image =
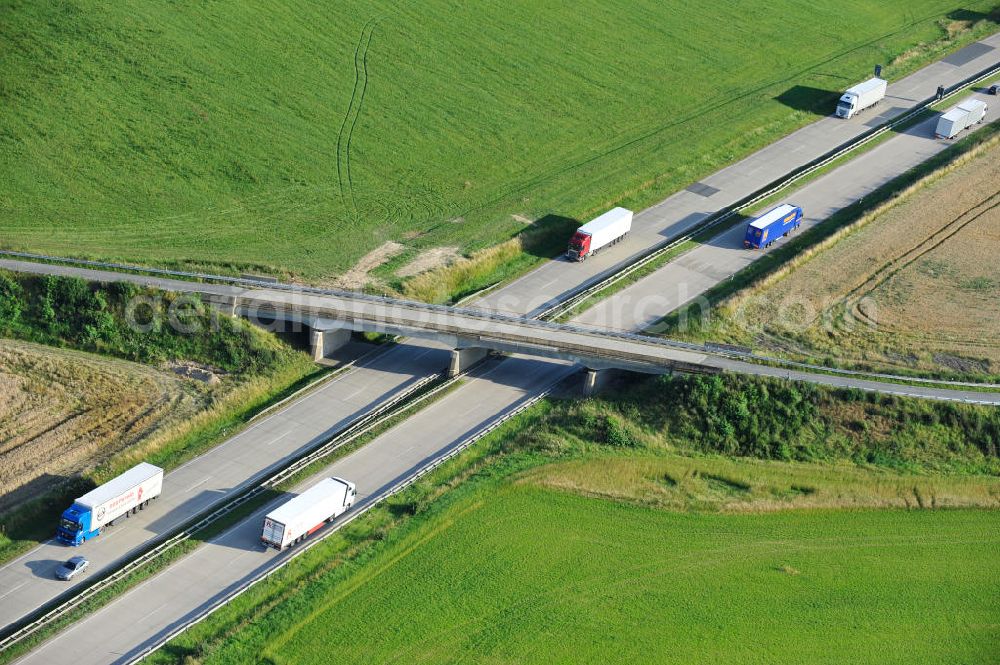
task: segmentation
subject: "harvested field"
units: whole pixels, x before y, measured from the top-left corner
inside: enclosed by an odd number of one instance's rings
[[[180,421],[196,413],[208,392],[205,384],[139,364],[2,338],[0,342],[0,510],[40,493],[121,450],[146,439],[166,426]]]
[[[733,298],[713,324],[715,337],[757,345],[793,355],[830,356],[849,362],[941,373],[996,375],[1000,370],[1000,267],[995,258],[1000,244],[1000,142],[923,188],[882,214],[874,218],[763,288],[749,289]]]

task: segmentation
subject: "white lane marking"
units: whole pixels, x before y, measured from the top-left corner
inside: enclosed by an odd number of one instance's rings
[[[190,492],[191,491],[207,482],[211,477],[205,477],[205,478],[186,489],[184,493]]]
[[[18,589],[26,585],[28,581],[26,581],[14,587],[2,595],[0,595],[0,599],[1,599],[9,595]]]
[[[162,609],[163,609],[163,605],[161,605],[153,609],[140,618],[140,621],[147,619],[154,614]]]
[[[275,443],[281,440],[293,432],[289,430],[267,443],[266,446],[270,446]]]
[[[0,566],[0,571],[4,571],[9,569],[13,569],[17,563],[34,555],[39,553],[36,551],[40,549],[44,546],[54,545],[59,542],[57,538],[52,538],[42,543],[34,549],[27,552],[13,560],[2,566]]]

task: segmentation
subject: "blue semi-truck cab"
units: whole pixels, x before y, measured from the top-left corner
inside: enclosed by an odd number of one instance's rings
[[[100,534],[100,529],[91,527],[93,514],[91,509],[75,503],[63,512],[57,531],[57,539],[66,544],[75,546]]]
[[[114,479],[78,498],[62,514],[57,530],[57,539],[64,543],[75,546],[99,535],[103,527],[113,524],[114,520],[141,510],[162,491],[163,469],[148,463],[142,462]]]
[[[803,212],[800,207],[790,204],[781,204],[750,222],[747,227],[744,242],[744,248],[760,249],[769,246],[779,238],[784,236],[801,225],[801,220]]]

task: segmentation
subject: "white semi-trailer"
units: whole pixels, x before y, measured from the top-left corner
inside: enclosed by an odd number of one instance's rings
[[[163,470],[151,464],[143,462],[110,481],[75,500],[73,504],[63,512],[57,532],[58,540],[70,545],[78,545],[100,534],[101,528],[111,523],[119,517],[143,508],[150,501],[162,492]]]
[[[301,494],[283,504],[265,516],[261,540],[265,545],[281,550],[300,541],[349,509],[354,503],[356,496],[355,484],[340,478],[333,477],[323,480]]]
[[[841,97],[836,108],[836,115],[845,119],[849,119],[859,112],[875,105],[885,97],[887,89],[887,81],[876,77],[849,88]]]
[[[939,117],[935,131],[935,137],[950,139],[972,125],[983,121],[988,109],[987,104],[974,98],[968,98]]]
[[[582,261],[603,247],[614,243],[621,239],[630,231],[633,216],[633,212],[624,208],[616,207],[580,227],[570,240],[566,256],[572,260]]]

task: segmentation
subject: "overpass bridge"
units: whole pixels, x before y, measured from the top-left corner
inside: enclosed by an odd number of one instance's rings
[[[452,376],[463,372],[492,351],[574,361],[590,369],[585,386],[593,387],[599,370],[616,369],[646,373],[692,372],[717,373],[725,368],[725,358],[696,345],[636,334],[546,321],[488,310],[437,305],[361,293],[267,284],[248,279],[231,279],[228,284],[170,278],[170,271],[146,270],[154,275],[79,266],[83,262],[48,263],[0,257],[0,267],[17,272],[73,277],[95,282],[126,282],[167,291],[196,295],[203,302],[230,316],[241,316],[271,330],[290,330],[287,326],[274,324],[292,323],[291,331],[307,330],[313,359],[326,357],[351,340],[351,333],[376,333],[433,340],[453,349],[449,372]]]
[[[376,333],[428,339],[453,348],[449,374],[457,375],[485,357],[490,351],[575,361],[593,370],[616,369],[647,373],[686,372],[721,372],[722,364],[711,353],[701,347],[637,334],[546,321],[470,308],[449,307],[375,296],[266,289],[232,290],[227,293],[203,293],[201,298],[228,313],[265,325],[273,321],[288,321],[309,327],[314,358],[328,355],[350,340],[351,333]]]
[[[163,276],[98,269],[66,264],[0,259],[0,268],[21,272],[69,276],[97,282],[129,282],[166,291],[197,294],[200,300],[231,316],[242,316],[266,327],[282,321],[308,328],[313,356],[318,359],[331,353],[349,340],[352,332],[374,332],[433,340],[452,348],[450,373],[461,373],[493,351],[578,362],[589,369],[585,381],[585,390],[595,387],[600,370],[617,369],[646,373],[709,373],[730,372],[789,379],[842,388],[929,399],[993,405],[1000,405],[1000,393],[995,385],[889,376],[860,371],[819,368],[717,346],[704,346],[667,339],[574,324],[556,323],[488,310],[435,305],[371,295],[282,285],[269,285],[245,279],[229,279],[227,283],[198,282],[167,277],[169,271],[148,270]]]

